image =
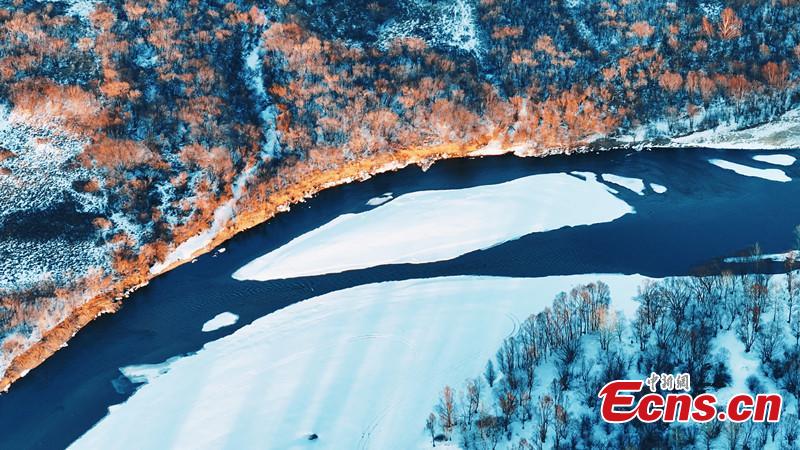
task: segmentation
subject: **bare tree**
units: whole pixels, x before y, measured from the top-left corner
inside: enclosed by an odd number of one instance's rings
[[[455,408],[454,391],[449,386],[445,386],[437,406],[437,411],[441,425],[448,439],[453,427],[456,423],[455,412]]]
[[[775,318],[770,322],[758,336],[757,340],[758,348],[762,363],[767,363],[771,361],[776,349],[780,348],[782,331],[780,321]]]
[[[599,308],[596,313],[598,317],[598,334],[601,350],[607,351],[611,342],[616,324],[616,316],[606,308]]]
[[[472,427],[472,420],[476,417],[481,405],[481,400],[482,382],[479,376],[477,378],[467,381],[465,393],[464,412],[464,422],[468,427]]]
[[[547,395],[539,398],[537,413],[538,419],[538,433],[540,442],[544,443],[546,441],[549,427],[552,415],[552,404],[553,402],[551,397]]]
[[[517,410],[518,404],[518,399],[512,390],[506,390],[501,392],[499,396],[498,401],[501,411],[503,414],[503,425],[504,431],[507,431],[513,417]]]
[[[494,382],[496,378],[496,372],[492,361],[490,358],[487,362],[484,372],[484,377],[486,381],[490,388],[493,387]]]
[[[793,253],[789,253],[785,262],[786,272],[786,300],[788,312],[787,315],[788,317],[787,322],[791,324],[793,316],[793,307],[797,293],[798,283],[797,277],[795,271],[795,258]]]
[[[729,422],[725,422],[723,429],[727,444],[727,448],[731,450],[736,450],[739,448],[739,444],[741,440],[742,428],[740,423],[728,421]]]
[[[624,334],[626,322],[624,315],[621,311],[615,311],[614,332],[617,338],[619,343],[621,343],[623,334]]]
[[[497,353],[496,358],[498,361],[500,371],[504,376],[504,380],[512,390],[516,391],[518,387],[517,367],[519,360],[518,349],[515,336],[510,336],[504,340],[500,349]]]
[[[554,431],[555,437],[554,448],[559,449],[562,441],[566,439],[569,423],[569,415],[566,409],[561,404],[556,404],[554,414],[555,419],[554,424]]]
[[[800,346],[800,309],[795,311],[796,316],[794,321],[790,324],[791,334],[796,338],[795,347]]]
[[[430,413],[426,421],[425,429],[427,430],[430,435],[432,444],[433,447],[437,446],[435,442],[436,424],[436,417],[434,413]]]

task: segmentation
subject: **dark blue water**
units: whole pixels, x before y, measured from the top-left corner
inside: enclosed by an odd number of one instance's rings
[[[712,166],[706,160],[716,157],[757,167],[775,167],[749,159],[752,153],[708,150],[667,150],[639,152],[621,151],[540,159],[504,157],[439,162],[426,173],[415,167],[376,177],[366,182],[335,188],[224,244],[228,251],[215,257],[210,254],[166,274],[131,296],[117,314],[101,317],[85,328],[63,349],[16,384],[0,400],[0,448],[64,448],[105,415],[109,406],[124,401],[135,388],[117,370],[127,365],[158,363],[171,357],[196,351],[205,343],[228,334],[262,316],[297,301],[352,286],[381,281],[464,274],[526,277],[597,272],[639,273],[652,276],[682,275],[720,266],[719,258],[734,255],[758,242],[765,253],[784,251],[794,243],[793,229],[800,221],[800,182],[781,183],[743,176]],[[265,282],[242,282],[231,279],[231,274],[246,263],[343,213],[365,211],[367,200],[385,192],[402,193],[431,189],[449,189],[497,183],[533,174],[575,171],[610,172],[668,186],[667,193],[639,196],[618,186],[619,196],[638,211],[610,223],[576,227],[535,234],[482,251],[476,251],[450,261],[415,265],[392,265],[323,276]],[[208,334],[200,331],[203,323],[224,310],[240,315],[238,324]],[[785,170],[790,177],[800,179],[800,163]]]

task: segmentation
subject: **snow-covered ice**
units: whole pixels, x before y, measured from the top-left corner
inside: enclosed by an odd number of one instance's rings
[[[791,166],[796,162],[796,158],[790,155],[782,154],[767,154],[765,155],[757,155],[753,156],[753,159],[760,162],[764,162],[775,165],[786,166]]]
[[[230,312],[224,312],[217,315],[203,324],[202,329],[203,332],[209,332],[217,330],[221,328],[235,324],[238,320],[239,316]]]
[[[786,175],[784,171],[776,168],[766,169],[755,168],[721,159],[710,159],[709,162],[716,166],[724,169],[733,171],[741,175],[760,178],[773,181],[782,182],[788,182],[792,179]]]
[[[664,186],[659,184],[654,183],[650,183],[650,187],[655,193],[660,194],[667,192],[668,188]]]
[[[379,206],[389,201],[393,198],[393,195],[390,191],[379,196],[370,199],[365,203],[369,206]]]
[[[146,450],[160,448],[252,448],[255,443],[268,443],[270,448],[304,448],[310,444],[321,448],[415,448],[428,442],[423,430],[424,421],[443,385],[461,386],[465,379],[480,374],[486,361],[522,320],[550,305],[555,295],[578,284],[602,280],[611,287],[612,309],[632,314],[637,304],[631,300],[644,277],[637,275],[574,275],[533,279],[461,276],[371,284],[334,292],[289,306],[264,317],[219,340],[207,344],[199,352],[139,374],[150,380],[123,404],[112,407],[108,415],[71,446],[76,449],[105,448]],[[315,432],[320,438],[311,444],[306,437]]]
[[[644,195],[645,184],[644,184],[643,180],[637,178],[625,177],[617,175],[605,173],[601,175],[603,180],[617,185],[632,191],[640,195]]]
[[[357,214],[345,214],[318,228],[298,237],[281,247],[248,263],[233,274],[234,279],[267,280],[326,274],[389,264],[434,262],[451,259],[469,252],[490,247],[531,233],[552,230],[563,227],[608,222],[634,211],[631,206],[610,194],[600,182],[584,180],[562,173],[529,176],[500,184],[453,190],[423,191],[401,195],[385,205]]]

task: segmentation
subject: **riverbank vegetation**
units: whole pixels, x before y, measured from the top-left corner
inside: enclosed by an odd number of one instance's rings
[[[726,123],[735,128],[768,121],[795,106],[800,67],[800,6],[795,2],[731,2],[719,7],[689,2],[521,2],[514,0],[411,2],[180,1],[44,2],[18,0],[0,2],[0,203],[1,260],[14,262],[0,279],[5,308],[30,316],[0,329],[0,339],[18,342],[7,359],[48,331],[38,326],[59,321],[60,308],[40,307],[35,293],[52,281],[62,289],[100,270],[118,293],[148,280],[150,267],[164,262],[175,248],[203,232],[239,229],[242,216],[267,218],[257,211],[285,196],[295,200],[325,187],[308,185],[307,177],[349,179],[355,166],[373,170],[465,154],[489,144],[524,149],[520,154],[568,153],[585,146],[650,143]],[[76,221],[93,226],[64,227],[70,246],[45,233],[21,235],[13,230],[35,228],[36,223]]]

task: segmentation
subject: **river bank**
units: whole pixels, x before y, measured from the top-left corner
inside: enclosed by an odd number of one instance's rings
[[[501,148],[486,141],[465,145],[443,145],[420,149],[401,150],[393,154],[379,154],[369,159],[352,161],[347,165],[330,170],[320,170],[313,172],[310,176],[297,179],[285,189],[276,195],[271,195],[266,203],[258,205],[238,205],[244,212],[235,216],[206,243],[194,249],[182,257],[160,266],[155,272],[150,268],[144,268],[114,284],[107,290],[92,298],[72,311],[65,320],[43,334],[43,338],[13,359],[0,380],[0,392],[6,392],[12,384],[30,372],[61,348],[84,327],[102,314],[113,313],[122,308],[122,300],[154,278],[207,253],[239,233],[254,227],[327,189],[356,181],[364,181],[378,174],[402,169],[411,165],[427,168],[437,161],[454,158],[496,156],[513,153],[519,156],[544,156],[557,153],[569,153],[573,151],[586,151],[585,147],[573,150],[545,151],[537,153],[518,145]],[[481,150],[492,147],[487,153]]]

